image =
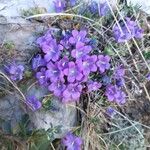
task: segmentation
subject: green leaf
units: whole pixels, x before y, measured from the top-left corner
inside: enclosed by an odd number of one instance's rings
[[[26,113],[24,116],[23,114],[21,121],[19,123],[19,134],[22,138],[27,139],[29,135],[29,133],[28,126],[30,122],[29,117],[28,113],[27,115]]]
[[[12,41],[8,41],[4,43],[3,46],[5,48],[9,50],[16,48],[15,47],[14,43]]]
[[[52,106],[52,101],[50,96],[46,97],[45,97],[42,102],[43,107],[45,110],[49,110]]]
[[[30,71],[25,71],[25,77],[27,78],[31,78],[33,75],[34,74]]]
[[[150,51],[146,52],[143,53],[143,54],[145,58],[146,59],[150,59]]]
[[[110,47],[106,47],[104,50],[104,53],[108,55],[113,56],[115,55],[115,53]]]

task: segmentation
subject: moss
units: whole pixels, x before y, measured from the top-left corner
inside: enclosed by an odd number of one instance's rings
[[[46,8],[40,7],[33,7],[27,10],[23,9],[21,11],[21,15],[25,17],[32,16],[32,15],[41,14],[47,12]]]
[[[3,44],[3,48],[10,50],[15,48],[15,44],[11,41],[7,41]]]

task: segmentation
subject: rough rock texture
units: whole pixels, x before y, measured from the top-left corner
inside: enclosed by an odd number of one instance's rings
[[[31,121],[33,124],[35,128],[40,129],[42,128],[47,129],[51,127],[50,125],[51,123],[54,127],[55,126],[61,125],[62,127],[61,126],[62,133],[57,134],[55,137],[58,138],[62,137],[67,131],[71,130],[71,128],[75,125],[76,121],[76,112],[75,103],[70,104],[66,105],[61,103],[57,98],[53,98],[51,104],[51,109],[48,111],[42,110],[34,112],[30,111],[29,112]],[[40,99],[46,95],[50,94],[49,93],[47,90],[47,89],[39,87],[38,85],[34,85],[36,86],[31,86],[33,87],[29,89],[27,94],[30,95],[34,95],[35,92],[38,99]]]
[[[35,112],[30,113],[30,117],[32,121],[35,128],[40,129],[42,128],[47,129],[51,127],[51,123],[54,127],[55,126],[61,125],[61,133],[60,133],[56,135],[55,134],[55,138],[59,138],[62,137],[75,126],[76,122],[76,111],[75,107],[71,107],[70,105],[63,105],[56,99],[52,101],[53,105],[53,111],[46,111],[42,110]],[[71,105],[74,106],[74,103]]]
[[[0,43],[1,45],[9,41],[14,42],[15,48],[12,56],[8,57],[8,53],[1,58],[4,59],[3,63],[10,63],[14,60],[17,60],[19,63],[24,64],[26,69],[28,69],[31,63],[30,61],[34,54],[36,54],[38,50],[34,42],[40,33],[44,32],[47,28],[43,23],[36,22],[32,22],[21,17],[21,9],[28,9],[32,7],[38,6],[46,8],[48,12],[52,11],[52,0],[38,0],[34,1],[30,0],[9,0],[11,1],[4,0],[0,0]],[[56,99],[52,99],[53,108],[49,111],[45,112],[42,110],[36,112],[28,111],[30,116],[31,123],[38,129],[42,128],[46,129],[51,128],[50,123],[54,126],[61,125],[62,132],[55,137],[60,138],[74,126],[76,119],[76,114],[75,103],[71,104],[75,107],[64,105]],[[12,94],[7,94],[6,96],[0,97],[0,118],[7,118],[11,123],[14,127],[19,120],[20,120],[21,116],[24,112],[20,106],[20,101],[18,95],[14,96],[16,92],[12,90]],[[23,90],[25,96],[30,95],[34,95],[41,100],[44,95],[49,94],[47,90],[39,87],[37,84],[29,89],[27,89],[30,86],[33,84],[33,79],[27,83],[21,83],[22,89],[27,88]],[[2,49],[0,49],[0,55],[3,54]],[[3,68],[4,66],[0,64],[0,68]],[[22,103],[24,107],[26,105]],[[2,82],[1,78],[0,82]]]

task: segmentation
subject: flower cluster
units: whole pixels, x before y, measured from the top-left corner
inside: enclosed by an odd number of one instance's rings
[[[107,76],[107,72],[108,72],[111,66],[111,60],[110,56],[102,54],[102,53],[97,55],[93,54],[94,50],[91,44],[90,44],[92,39],[88,37],[86,30],[79,30],[81,31],[76,30],[68,31],[60,35],[60,37],[57,36],[50,30],[45,33],[45,35],[37,39],[37,44],[41,47],[42,53],[33,58],[32,63],[32,67],[35,72],[36,70],[36,77],[41,85],[47,87],[49,91],[62,100],[64,103],[72,101],[78,101],[83,91],[89,91],[87,92],[95,91],[102,87],[105,87],[111,84],[110,78]],[[118,67],[115,72],[114,79],[117,77],[116,82],[120,79],[122,80],[124,74],[122,72],[121,67]],[[98,81],[92,80],[91,75],[98,74],[102,79]]]
[[[113,101],[120,105],[125,103],[125,99],[126,97],[125,93],[121,90],[115,85],[109,85],[108,87],[107,85],[106,92],[107,93],[105,93],[109,101],[112,102]]]
[[[126,99],[126,95],[121,89],[121,88],[124,84],[124,80],[125,70],[123,66],[121,65],[117,67],[116,67],[112,76],[112,79],[111,79],[114,83],[115,81],[115,85],[110,84],[111,82],[109,78],[106,76],[105,78],[107,79],[105,79],[108,83],[106,87],[106,91],[105,94],[110,102],[114,101],[115,102],[120,105],[125,103]]]
[[[23,79],[24,69],[25,69],[23,65],[19,65],[14,62],[13,63],[5,67],[7,74],[10,76],[11,80],[15,81],[19,81]]]
[[[127,17],[125,19],[125,23],[123,22],[114,25],[113,30],[114,36],[117,42],[120,43],[127,41],[133,38],[142,38],[143,34],[143,29],[142,29],[138,26],[136,22]]]
[[[81,138],[74,135],[70,132],[62,139],[62,143],[65,147],[66,145],[67,150],[81,150],[82,143],[82,139]]]

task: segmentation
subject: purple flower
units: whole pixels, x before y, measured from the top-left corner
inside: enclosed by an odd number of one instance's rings
[[[48,78],[52,81],[50,82],[55,82],[59,80],[64,81],[63,74],[63,73],[58,67],[58,63],[52,64],[54,63],[50,62],[47,64],[47,67],[48,69],[45,74],[47,78]]]
[[[146,77],[149,82],[150,80],[150,72]]]
[[[76,136],[69,132],[62,140],[63,145],[67,147],[67,150],[81,150],[82,143],[83,143],[81,138]]]
[[[42,49],[45,54],[44,58],[46,62],[49,62],[51,60],[55,61],[54,62],[58,60],[60,56],[61,52],[59,51],[63,50],[63,46],[59,44],[58,45],[55,38],[54,40],[51,40],[47,45],[47,43],[42,46]]]
[[[77,30],[73,30],[72,33],[72,37],[69,38],[69,42],[72,44],[76,44],[78,42],[84,42],[82,43],[87,42],[90,40],[87,38],[86,39],[87,32],[84,30],[79,31]]]
[[[133,37],[138,38],[142,38],[143,37],[143,33],[144,31],[141,27],[140,29],[136,22],[127,17],[125,18],[127,26],[126,29],[128,27],[131,33],[130,33]]]
[[[71,45],[69,41],[70,36],[71,35],[66,33],[63,38],[60,42],[60,44],[62,44],[64,48],[68,50],[69,48],[70,50]]]
[[[48,30],[45,34],[44,36],[38,38],[36,42],[41,48],[45,45],[47,45],[45,44],[49,45],[47,44],[51,42],[52,39],[53,41],[53,39],[50,33],[52,31]]]
[[[85,44],[81,42],[77,42],[76,47],[76,49],[72,50],[71,55],[72,57],[77,59],[85,57],[92,49],[92,47],[87,45],[85,47]]]
[[[68,67],[68,68],[64,70],[64,75],[68,76],[67,77],[68,82],[73,83],[75,80],[80,81],[82,79],[83,75],[80,70],[78,66],[73,62],[69,62]]]
[[[70,4],[71,6],[75,6],[77,0],[70,0]]]
[[[109,107],[108,107],[106,111],[106,113],[109,117],[113,118],[116,113],[114,109],[115,108]]]
[[[119,66],[115,69],[114,74],[114,76],[116,79],[124,77],[125,73],[125,68],[124,70],[123,66]]]
[[[27,102],[27,105],[31,106],[32,110],[35,111],[41,108],[42,106],[41,102],[34,96],[29,96],[27,99],[26,104]]]
[[[35,55],[37,56],[33,58],[32,61],[32,68],[35,72],[39,67],[44,66],[46,65],[46,63],[45,61],[40,54],[37,54],[39,55]]]
[[[123,86],[125,81],[124,82],[124,78],[118,78],[120,79],[116,79],[116,84],[118,87],[122,87]]]
[[[99,3],[98,6],[99,16],[106,16],[110,11],[110,9],[107,3],[108,2],[103,2],[105,3]]]
[[[94,1],[93,0],[89,6],[89,8],[90,12],[95,14],[98,13],[98,3]]]
[[[107,85],[111,83],[111,78],[109,76],[105,75],[102,77],[102,79],[103,85]]]
[[[8,73],[11,79],[11,80],[15,81],[19,81],[23,79],[24,70],[25,70],[23,65],[19,65],[15,63],[12,64],[8,66],[6,66],[6,69],[5,67],[7,73]]]
[[[62,97],[62,94],[66,87],[67,86],[63,83],[59,81],[55,82],[52,82],[51,85],[47,88],[52,92],[53,92],[55,96],[60,97]]]
[[[77,84],[78,83],[73,83],[75,84],[69,84],[66,88],[63,93],[63,97],[62,102],[67,103],[65,102],[78,101],[79,100],[82,90],[82,86]]]
[[[64,11],[66,6],[66,2],[62,0],[54,0],[53,2],[54,4],[55,12],[59,13]]]
[[[68,57],[63,57],[62,59],[58,61],[58,68],[62,71],[63,71],[68,68],[68,65],[69,61]]]
[[[87,84],[88,90],[89,92],[98,90],[102,85],[102,84],[95,81],[90,80],[90,82],[89,80]]]
[[[79,67],[80,69],[81,67],[81,71],[82,70],[84,75],[86,76],[90,74],[90,72],[96,72],[97,70],[96,62],[97,60],[97,56],[96,55],[92,55],[92,56],[87,55],[82,59],[84,60],[77,60],[76,62]]]
[[[106,88],[106,93],[105,93],[109,101],[112,101],[110,102],[114,101],[119,104],[124,104],[126,100],[125,98],[126,96],[127,95],[116,86],[110,85]]]
[[[45,76],[46,68],[41,68],[39,72],[36,73],[36,78],[37,78],[40,85],[47,86],[48,84],[48,78]]]
[[[117,42],[119,43],[127,41],[133,38],[133,37],[138,38],[142,38],[143,36],[143,29],[139,28],[136,22],[131,20],[130,18],[126,18],[126,20],[125,18],[126,24],[122,23],[122,25],[120,22],[119,27],[116,23],[115,26],[114,25],[113,30],[114,36]]]
[[[130,40],[132,37],[132,35],[130,34],[125,26],[121,27],[119,24],[119,28],[117,24],[116,24],[113,29],[114,36],[117,42],[120,43]]]
[[[120,87],[124,85],[124,78],[123,78],[125,74],[125,68],[124,70],[123,66],[119,66],[115,69],[114,73],[114,77],[116,80],[116,84],[119,88]]]
[[[107,56],[101,55],[100,56],[99,54],[98,59],[97,63],[96,63],[99,68],[99,71],[102,73],[106,72],[104,71],[107,70],[110,68],[110,63],[109,63],[111,58],[110,57],[106,55]]]
[[[143,37],[143,33],[145,31],[137,26],[134,28],[134,36],[135,38],[139,38],[139,39]]]

